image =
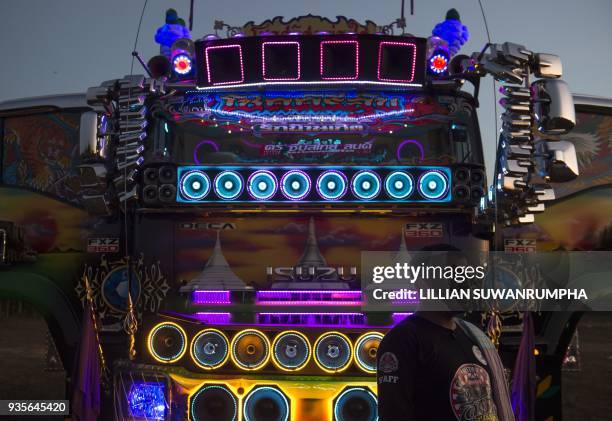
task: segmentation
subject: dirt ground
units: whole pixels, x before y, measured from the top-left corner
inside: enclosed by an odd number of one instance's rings
[[[11,316],[7,318],[0,318],[0,399],[63,399],[65,394],[65,373],[61,371],[46,371],[45,357],[47,350],[46,339],[46,325],[43,319],[36,317]],[[598,421],[612,420],[612,389],[612,313],[593,313],[585,315],[579,325],[580,371],[564,373],[563,384],[563,408],[565,421]],[[26,417],[10,418],[14,420],[25,421]],[[33,417],[31,419],[40,420],[44,417]]]

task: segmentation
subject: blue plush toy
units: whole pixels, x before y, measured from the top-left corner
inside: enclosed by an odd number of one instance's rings
[[[166,12],[165,24],[158,29],[155,36],[155,41],[160,44],[160,54],[164,55],[170,58],[171,56],[171,46],[177,39],[184,38],[190,38],[189,30],[186,28],[184,20],[179,18],[175,9],[168,9]]]
[[[432,35],[440,37],[448,43],[449,47],[449,51],[451,55],[455,55],[468,40],[469,38],[469,33],[467,27],[461,23],[459,12],[455,9],[450,9],[446,15],[446,20],[437,24],[432,31]]]

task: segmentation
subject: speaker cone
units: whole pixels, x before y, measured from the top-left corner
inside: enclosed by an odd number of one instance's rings
[[[296,331],[288,331],[280,334],[275,338],[273,345],[273,360],[276,366],[283,370],[290,371],[295,371],[304,367],[307,363],[310,357],[310,345],[306,337],[302,334]]]
[[[469,181],[470,177],[470,173],[469,169],[465,168],[462,167],[455,170],[454,175],[454,180],[459,184],[465,184]]]
[[[453,198],[458,202],[465,202],[469,200],[470,196],[470,190],[468,186],[464,185],[458,185],[453,188]]]
[[[291,170],[283,175],[280,182],[281,193],[289,200],[302,200],[310,193],[311,185],[310,177],[303,171],[299,170]]]
[[[160,202],[167,203],[173,203],[176,198],[176,188],[174,185],[170,184],[164,184],[159,187],[159,189],[158,193]]]
[[[484,183],[485,178],[485,174],[483,170],[479,169],[475,169],[471,171],[471,182],[474,184],[478,184],[480,185]]]
[[[270,357],[270,344],[268,338],[262,333],[253,329],[249,329],[240,332],[233,338],[231,348],[233,361],[241,368],[247,370],[255,370],[265,365],[268,361]]]
[[[235,421],[238,417],[238,405],[237,400],[233,393],[226,387],[221,385],[204,385],[190,398],[190,413],[192,421]]]
[[[245,421],[287,421],[289,418],[290,406],[289,401],[283,393],[275,387],[267,386],[259,386],[254,389],[245,397],[243,410]]]
[[[237,198],[242,193],[243,187],[243,180],[239,173],[232,171],[223,171],[216,176],[214,182],[215,193],[223,200],[232,200]]]
[[[374,421],[378,419],[377,400],[375,395],[368,388],[355,387],[344,390],[337,398],[334,403],[334,421]]]
[[[159,168],[159,179],[161,184],[175,184],[176,182],[176,170],[171,166],[165,165]]]
[[[360,337],[355,344],[355,358],[359,367],[366,372],[371,373],[375,373],[376,369],[377,353],[379,345],[383,337],[382,333],[374,332],[368,332]]]
[[[342,172],[334,170],[329,170],[320,174],[317,180],[316,185],[317,191],[320,197],[325,200],[337,200],[342,198],[347,191],[347,178]]]
[[[194,362],[203,369],[213,369],[219,367],[225,363],[229,356],[229,343],[225,335],[221,332],[215,329],[206,329],[197,334],[192,343],[191,351]]]
[[[186,336],[185,332],[179,325],[172,322],[163,322],[154,327],[150,332],[148,338],[148,348],[151,355],[158,361],[164,363],[170,363],[178,361],[184,354],[186,350]]]
[[[404,199],[408,197],[413,191],[414,184],[411,176],[407,172],[401,171],[394,171],[387,176],[385,180],[385,189],[388,195],[392,198],[398,200]]]
[[[478,200],[481,198],[485,195],[485,192],[483,188],[479,186],[473,186],[471,190],[471,195],[474,200]]]
[[[369,200],[374,198],[381,192],[381,181],[379,176],[374,172],[365,170],[357,173],[353,176],[351,183],[351,188],[354,195],[359,198],[365,200]]]
[[[143,188],[142,193],[143,202],[146,204],[149,205],[157,204],[158,200],[158,187],[155,185],[147,185]]]
[[[426,199],[433,200],[441,199],[448,191],[448,182],[446,176],[440,171],[431,170],[426,172],[425,172],[420,176],[418,185],[419,187],[419,191]]]
[[[189,171],[181,175],[180,188],[181,195],[188,200],[203,200],[210,190],[210,181],[208,176],[204,172],[197,170]]]
[[[143,173],[143,180],[145,184],[146,185],[157,184],[158,178],[158,172],[157,168],[146,168]]]
[[[351,361],[352,353],[350,342],[346,336],[338,332],[330,332],[322,335],[318,338],[314,346],[315,352],[315,361],[320,368],[325,371],[330,373],[343,371],[348,367]]]

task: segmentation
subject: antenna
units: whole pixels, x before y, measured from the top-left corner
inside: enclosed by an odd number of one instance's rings
[[[189,19],[189,31],[191,32],[193,29],[193,16],[194,4],[194,0],[190,0],[190,4]]]

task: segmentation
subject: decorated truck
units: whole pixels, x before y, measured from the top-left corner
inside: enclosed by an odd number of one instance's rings
[[[391,26],[309,16],[227,28],[227,36],[207,35],[193,42],[174,20],[158,31],[162,54],[145,63],[146,74],[108,80],[82,94],[23,99],[1,103],[0,242],[0,297],[27,301],[44,316],[69,379],[73,410],[78,411],[86,395],[101,384],[101,419],[196,420],[376,420],[376,351],[383,334],[409,313],[364,312],[359,280],[361,251],[394,251],[401,255],[440,243],[466,250],[606,249],[610,240],[610,101],[570,95],[558,56],[533,52],[516,43],[492,44],[471,56],[457,54],[468,33],[454,12],[425,39]],[[538,388],[537,419],[561,419],[560,370],[580,313],[544,313],[535,314]],[[502,124],[498,147],[493,181],[488,182],[477,115],[479,80],[488,75],[501,82]],[[482,317],[503,322],[498,349],[511,371],[520,341],[521,317],[513,312]]]

